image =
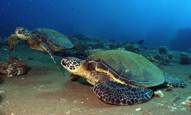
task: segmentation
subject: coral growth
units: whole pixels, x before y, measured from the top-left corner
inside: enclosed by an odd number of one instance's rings
[[[28,69],[28,66],[22,61],[14,57],[10,57],[7,62],[0,62],[0,74],[8,77],[13,77],[22,75],[27,73]]]

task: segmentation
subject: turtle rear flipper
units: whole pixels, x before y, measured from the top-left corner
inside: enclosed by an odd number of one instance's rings
[[[98,98],[104,102],[109,104],[120,105],[131,105],[141,103],[148,101],[152,98],[153,94],[153,91],[150,89],[142,88],[138,87],[134,87],[129,85],[120,84],[116,82],[110,81],[104,81],[96,84],[93,88],[94,93],[96,94]]]
[[[170,87],[174,87],[183,88],[187,86],[186,82],[185,81],[180,79],[174,78],[171,76],[165,76],[165,84]]]

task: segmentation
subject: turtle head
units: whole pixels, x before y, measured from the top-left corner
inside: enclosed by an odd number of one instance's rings
[[[82,60],[78,58],[72,57],[64,57],[66,58],[62,58],[61,63],[62,66],[70,72],[74,74],[77,74],[78,70],[79,70],[82,63]]]
[[[16,36],[22,40],[28,40],[30,38],[31,34],[28,30],[22,27],[17,27],[15,31]]]

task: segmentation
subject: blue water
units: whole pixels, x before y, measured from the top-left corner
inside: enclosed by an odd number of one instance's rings
[[[145,39],[146,44],[152,47],[157,47],[161,45],[169,45],[169,42],[177,37],[177,31],[181,29],[191,28],[191,0],[0,0],[0,36],[7,36],[14,31],[17,26],[23,26],[29,29],[33,29],[41,27],[53,28],[62,32],[67,35],[79,34],[83,34],[95,37],[102,39],[114,39],[120,41]],[[187,38],[187,42],[191,42],[191,38]]]
[[[136,115],[191,115],[190,107],[191,85],[191,0],[0,0],[0,115],[98,115]],[[16,27],[24,27],[25,32],[32,32],[25,34],[29,40],[21,40],[14,43],[16,36],[11,36],[7,42],[8,36],[15,33]],[[128,106],[116,106],[107,103],[116,104],[111,101],[133,104]],[[178,88],[172,88],[179,85],[184,86],[184,80],[187,85],[184,89]],[[83,60],[79,63],[78,59],[75,63],[69,59],[81,58]],[[156,97],[152,94],[155,89],[160,94]],[[89,85],[95,81],[99,83],[94,86]],[[76,75],[83,75],[78,81]],[[43,29],[37,31],[37,28],[51,28],[43,30]],[[142,101],[145,103],[138,104],[134,104]],[[69,71],[68,67],[75,72]],[[161,75],[164,71],[165,76]],[[45,52],[39,52],[43,49]],[[56,52],[57,48],[61,50]],[[18,33],[24,32],[20,30]],[[132,53],[126,51],[132,51]]]

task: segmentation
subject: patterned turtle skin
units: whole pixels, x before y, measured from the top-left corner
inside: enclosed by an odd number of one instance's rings
[[[81,60],[77,58],[73,57],[66,57],[61,60],[61,65],[70,72],[75,75],[80,76],[86,79],[88,83],[92,85],[93,87],[93,91],[100,100],[106,103],[116,105],[130,105],[142,103],[149,101],[151,99],[153,95],[153,91],[150,89],[136,86],[133,81],[129,81],[128,79],[125,79],[121,76],[112,68],[104,62],[103,61],[98,59],[98,60],[91,59]],[[76,77],[75,80],[77,80]]]
[[[97,83],[93,88],[93,90],[97,97],[103,101],[104,102],[109,104],[118,105],[129,105],[138,104],[146,102],[151,99],[152,95],[153,95],[153,91],[149,89],[137,87],[133,87],[130,85],[126,84],[122,84],[112,81],[109,80],[108,82],[107,80],[100,83]]]
[[[73,48],[73,45],[67,37],[58,32],[54,30],[48,29],[38,29],[32,32],[22,27],[18,27],[17,29],[16,27],[15,33],[10,35],[9,39],[8,37],[8,42],[10,49],[13,49],[15,45],[16,45],[18,41],[23,40],[27,42],[31,49],[37,50],[39,51],[48,52],[50,49],[52,53],[57,52],[59,52],[64,50],[67,49]]]

